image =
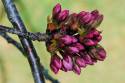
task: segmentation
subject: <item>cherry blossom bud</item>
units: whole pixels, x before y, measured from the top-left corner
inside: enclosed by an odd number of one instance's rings
[[[72,45],[77,48],[79,49],[77,50],[84,50],[85,49],[83,45],[79,43],[76,43]]]
[[[81,69],[78,65],[74,64],[73,68],[73,72],[74,72],[79,75],[80,75],[81,71]]]
[[[95,36],[99,36],[100,35],[100,31],[97,31],[94,27],[91,31],[91,35],[92,34]]]
[[[64,36],[60,38],[60,41],[66,44],[70,44],[72,41],[72,40],[71,36],[67,35],[64,35]]]
[[[76,47],[68,47],[68,50],[67,51],[72,54],[78,53],[79,51],[80,50]]]
[[[76,60],[76,64],[80,67],[86,67],[86,64],[83,58],[79,57],[77,57]]]
[[[55,16],[59,14],[61,11],[61,5],[59,3],[57,4],[56,5],[53,9],[53,16],[55,19]]]
[[[78,20],[79,19],[86,15],[87,13],[88,15],[88,12],[82,11],[78,14],[77,18],[78,16]]]
[[[97,44],[97,41],[93,41],[92,39],[84,39],[84,44],[87,46],[93,46]]]
[[[91,49],[90,51],[93,56],[98,60],[103,61],[106,57],[106,52],[102,46],[98,45],[96,47]]]
[[[60,69],[62,66],[61,58],[57,55],[52,55],[51,60],[51,64],[52,64],[56,67]]]
[[[69,14],[69,10],[63,10],[62,13],[61,11],[57,17],[58,22],[59,21],[63,21],[67,18]]]
[[[92,28],[93,27],[98,27],[101,23],[103,19],[103,15],[99,15],[99,16],[94,18],[94,22],[90,24]]]
[[[100,35],[96,37],[96,39],[98,42],[101,41],[102,37],[101,35]]]
[[[89,38],[89,39],[93,38],[94,35],[91,33],[89,33],[85,35],[85,38]]]
[[[79,53],[83,56],[82,57],[84,60],[86,64],[93,65],[94,63],[92,59],[89,54],[85,52],[86,53],[82,53],[83,52]]]
[[[106,58],[106,51],[102,48],[100,48],[97,50],[98,58],[101,62],[102,61]]]
[[[65,71],[69,71],[72,70],[73,66],[72,58],[70,56],[66,55],[65,55],[62,61],[63,67],[65,70]]]
[[[83,16],[80,20],[81,24],[82,24],[85,25],[83,24],[90,22],[88,21],[92,20],[92,15],[89,13],[87,13],[87,14]]]
[[[72,38],[72,43],[76,43],[78,41],[75,37],[71,36]]]
[[[68,45],[72,43],[72,37],[68,35],[64,35],[64,36],[60,38],[60,42],[65,44]]]
[[[56,65],[51,64],[50,63],[50,67],[52,71],[56,74],[57,74],[59,70],[60,69],[55,66]]]

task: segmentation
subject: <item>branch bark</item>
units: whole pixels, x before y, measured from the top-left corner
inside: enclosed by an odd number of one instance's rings
[[[15,34],[21,37],[35,41],[35,40],[40,41],[46,41],[50,38],[49,37],[46,33],[37,32],[35,33],[29,32],[25,32],[25,33],[13,28],[5,27],[7,26],[0,25],[0,31],[7,33],[7,32],[10,33]]]
[[[34,78],[34,82],[37,83],[45,83],[44,77],[42,71],[41,73],[40,64],[40,60],[33,45],[31,40],[23,38],[19,36],[19,38],[21,42],[25,52],[26,52],[27,58],[31,68],[32,73]],[[2,0],[3,4],[7,14],[8,18],[12,24],[14,28],[15,28],[23,32],[27,32],[26,28],[20,16],[19,15],[19,14],[15,5],[13,1],[14,0]]]

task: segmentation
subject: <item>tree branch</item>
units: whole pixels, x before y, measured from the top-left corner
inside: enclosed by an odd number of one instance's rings
[[[46,33],[37,32],[35,33],[29,32],[25,32],[25,33],[13,28],[5,27],[7,26],[0,25],[0,29],[1,31],[6,33],[6,32],[10,33],[15,34],[24,38],[29,39],[35,41],[35,40],[40,41],[46,41],[50,38],[49,37]]]
[[[37,83],[45,83],[44,77],[41,71],[40,66],[40,60],[33,45],[31,40],[23,38],[19,36],[21,42],[25,52],[26,52],[27,58],[31,68],[32,73],[34,78],[34,82]],[[15,28],[21,31],[22,32],[27,32],[26,28],[23,22],[20,17],[15,5],[13,2],[13,0],[2,0],[4,6],[7,14],[8,18],[12,24],[14,28]],[[42,70],[43,72],[43,69]]]

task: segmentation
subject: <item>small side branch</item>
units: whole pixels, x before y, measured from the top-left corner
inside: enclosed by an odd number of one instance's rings
[[[49,37],[46,33],[37,32],[35,33],[29,32],[25,32],[25,33],[13,28],[5,27],[7,26],[0,25],[0,29],[1,31],[10,33],[15,34],[24,38],[29,39],[35,41],[35,40],[40,41],[46,41],[50,38]]]

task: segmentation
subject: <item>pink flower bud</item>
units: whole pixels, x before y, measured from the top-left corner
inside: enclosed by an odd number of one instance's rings
[[[84,11],[79,13],[78,16],[79,22],[81,22],[79,23],[83,25],[91,28],[99,26],[103,19],[103,15],[99,14],[98,10],[95,10],[91,12],[84,12]]]
[[[72,38],[72,43],[76,43],[78,41],[75,37],[71,36]]]
[[[99,36],[100,35],[100,31],[97,31],[94,27],[91,31],[91,33],[95,36]]]
[[[90,39],[94,37],[95,36],[99,36],[100,35],[100,31],[98,31],[94,28],[92,28],[85,36],[85,38],[89,38]]]
[[[65,44],[68,45],[72,43],[76,43],[77,41],[77,39],[75,37],[67,35],[65,35],[60,38],[60,42]]]
[[[73,68],[73,72],[74,72],[79,75],[80,75],[81,71],[81,69],[78,65],[74,64]]]
[[[84,58],[85,64],[93,65],[94,63],[92,59],[88,53],[81,53],[83,60]]]
[[[94,10],[90,13],[95,17],[97,17],[99,15],[99,11],[98,10]]]
[[[62,13],[61,11],[57,17],[58,22],[59,21],[63,21],[67,18],[69,14],[69,10],[63,10]]]
[[[52,71],[56,74],[57,74],[59,70],[60,69],[55,66],[56,65],[51,64],[50,63],[50,67]]]
[[[68,47],[68,50],[67,51],[72,54],[78,53],[79,51],[80,50],[76,47]]]
[[[100,35],[96,37],[96,39],[98,42],[101,41],[102,37],[101,35]]]
[[[61,58],[57,55],[52,55],[51,60],[51,64],[55,66],[55,67],[60,69],[62,66]]]
[[[91,23],[91,27],[98,27],[101,23],[103,19],[103,15],[100,15],[98,16],[93,19],[94,21],[95,22]]]
[[[92,55],[93,56],[98,60],[103,61],[106,57],[106,52],[102,46],[98,45],[96,47],[91,49],[90,51]]]
[[[89,33],[85,35],[85,38],[89,38],[89,39],[93,38],[93,34],[91,33]]]
[[[77,48],[79,49],[77,50],[84,50],[85,49],[83,45],[79,43],[76,43],[72,45]]]
[[[85,69],[86,65],[86,64],[83,58],[79,57],[77,57],[76,60],[76,64],[80,67],[84,67]]]
[[[61,11],[61,5],[59,3],[57,4],[56,5],[53,9],[53,16],[55,19],[55,16],[59,14]]]
[[[101,62],[102,61],[106,58],[106,51],[102,48],[100,48],[97,50],[98,58]]]
[[[96,41],[89,39],[84,39],[84,44],[87,46],[93,46],[97,44],[97,41]]]
[[[69,71],[72,70],[73,66],[72,58],[70,56],[66,55],[66,57],[65,55],[62,61],[63,67],[65,70],[65,71]]]
[[[86,15],[87,13],[88,15],[88,12],[82,11],[78,14],[77,18],[78,16],[78,20],[79,19]]]
[[[84,24],[90,22],[91,19],[92,21],[92,15],[89,13],[87,14],[80,19],[81,24]]]
[[[68,45],[72,43],[72,37],[68,35],[64,35],[61,39],[60,37],[60,42],[65,44]]]

